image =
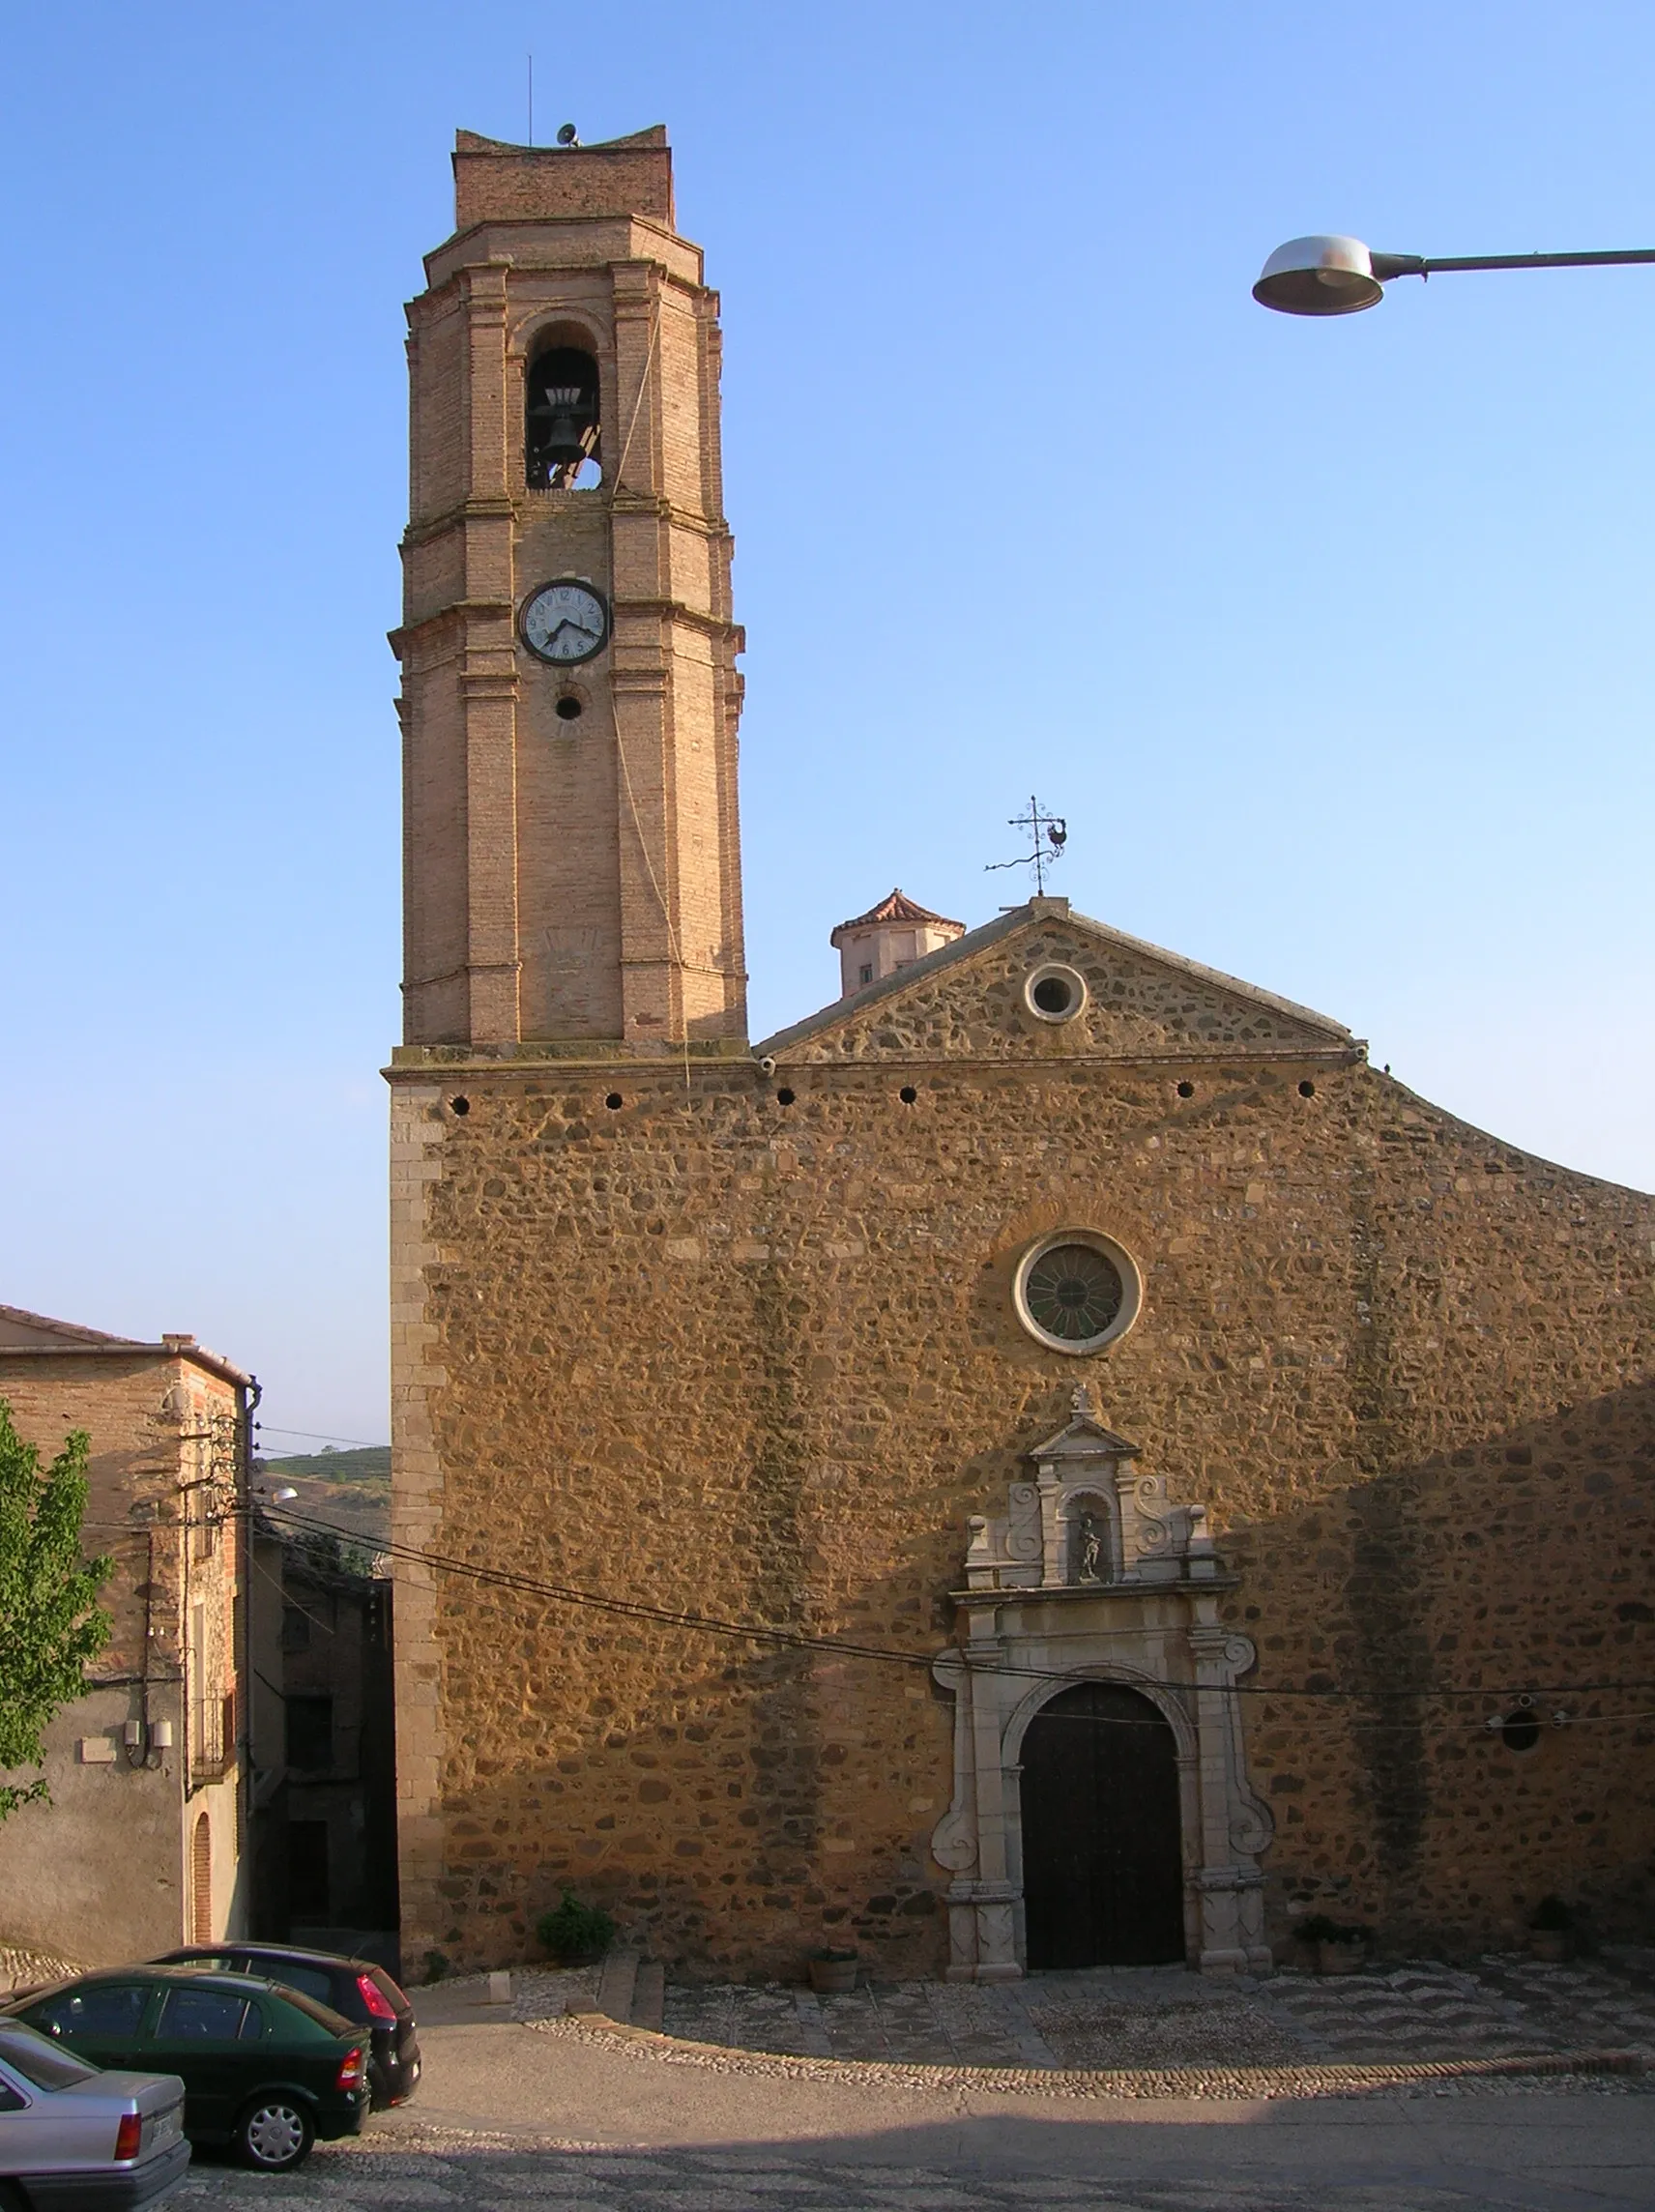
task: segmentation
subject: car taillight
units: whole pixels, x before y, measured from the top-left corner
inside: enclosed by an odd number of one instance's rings
[[[357,1978],[357,1989],[371,2020],[393,2023],[397,2017],[394,2006],[385,1997],[369,1973],[362,1973]]]
[[[360,2047],[348,2052],[339,2067],[334,2085],[337,2090],[348,2091],[360,2088],[363,2080],[363,2055]]]
[[[136,2112],[121,2115],[118,2126],[114,2153],[115,2161],[125,2161],[136,2158],[140,2149],[142,2126],[142,2116]]]

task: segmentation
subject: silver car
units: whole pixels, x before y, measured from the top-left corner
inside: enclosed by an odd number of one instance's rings
[[[0,2019],[0,2208],[25,2204],[29,2212],[94,2212],[148,2205],[167,2193],[185,2175],[191,2148],[183,2135],[184,2085],[179,2077],[101,2070],[19,2021]]]

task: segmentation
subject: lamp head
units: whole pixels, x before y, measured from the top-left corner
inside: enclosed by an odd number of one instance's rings
[[[1261,305],[1285,313],[1321,316],[1348,314],[1375,306],[1382,297],[1382,285],[1375,274],[1370,249],[1360,240],[1337,235],[1315,235],[1289,242],[1272,252],[1253,289],[1253,296]]]

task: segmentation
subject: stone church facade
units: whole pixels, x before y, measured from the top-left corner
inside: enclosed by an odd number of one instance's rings
[[[1265,1965],[1304,1910],[1372,1922],[1385,1944],[1509,1941],[1540,1895],[1561,1892],[1610,1933],[1650,1929],[1655,1677],[1655,1203],[1531,1157],[1454,1120],[1375,1070],[1343,1025],[1039,898],[966,933],[895,893],[839,934],[846,996],[770,1040],[746,1042],[736,800],[737,651],[718,466],[716,300],[675,224],[664,133],[598,148],[524,149],[460,136],[456,225],[410,311],[414,458],[402,657],[407,804],[407,1031],[392,1082],[398,1777],[405,1958],[509,1961],[564,1884],[611,1906],[635,1941],[688,1971],[789,1970],[820,1943],[851,1940],[881,1969],[1000,1979],[1041,1965],[1175,1956],[1215,1971]]]

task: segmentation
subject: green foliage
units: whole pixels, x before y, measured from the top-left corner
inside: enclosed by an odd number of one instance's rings
[[[445,1979],[450,1971],[451,1962],[442,1950],[433,1948],[425,1952],[426,1984],[435,1984]]]
[[[596,1958],[607,1952],[615,1939],[616,1925],[608,1911],[580,1903],[571,1889],[565,1886],[559,1906],[540,1916],[536,1925],[537,1937],[554,1958],[570,1962]]]
[[[113,1624],[96,1601],[113,1567],[108,1557],[86,1561],[81,1555],[81,1527],[88,1495],[88,1436],[79,1431],[70,1434],[60,1454],[43,1473],[38,1450],[17,1437],[7,1403],[0,1399],[0,1773],[44,1762],[44,1731],[59,1709],[86,1692],[85,1666],[107,1644]],[[0,1782],[0,1821],[28,1801],[50,1801],[43,1775],[30,1784]]]

